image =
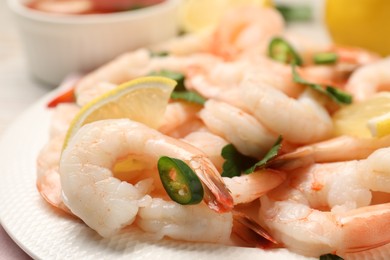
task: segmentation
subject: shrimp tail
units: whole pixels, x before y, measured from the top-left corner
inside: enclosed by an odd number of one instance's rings
[[[235,234],[246,243],[251,246],[254,246],[260,248],[269,248],[278,245],[278,242],[259,224],[254,220],[242,213],[237,211],[233,211],[233,227],[232,232]]]
[[[299,149],[295,151],[279,156],[270,162],[268,166],[275,169],[282,170],[292,170],[305,167],[311,165],[315,163],[314,152],[312,149],[308,148],[306,149]]]
[[[233,199],[229,191],[225,185],[222,178],[219,173],[211,162],[204,160],[204,156],[197,156],[189,162],[191,166],[195,171],[197,175],[204,185],[205,195],[204,200],[209,207],[213,210],[217,212],[222,213],[228,212],[232,210],[234,206]]]

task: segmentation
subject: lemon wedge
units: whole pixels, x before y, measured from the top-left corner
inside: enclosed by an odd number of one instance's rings
[[[178,14],[179,22],[181,26],[183,31],[188,32],[198,32],[210,28],[214,27],[219,21],[224,14],[226,12],[230,9],[238,6],[249,5],[254,5],[268,7],[273,5],[271,0],[204,0],[183,0],[179,7]]]
[[[371,119],[367,122],[367,125],[373,137],[382,137],[387,135],[390,134],[390,112],[383,115],[375,117]]]
[[[378,130],[378,136],[382,134],[382,131],[386,132],[386,124],[380,120],[384,120],[381,116],[387,115],[390,111],[390,92],[381,92],[370,98],[364,101],[347,106],[343,107],[332,116],[333,120],[335,132],[336,135],[349,135],[359,137],[364,137],[368,138],[373,136],[370,130],[367,126],[367,122],[371,122],[370,128],[373,127]],[[375,122],[379,122],[377,126]],[[373,120],[372,122],[369,120]]]
[[[390,1],[386,0],[361,0],[357,1],[353,0],[326,0],[325,9],[325,22],[329,32],[334,42],[341,45],[356,46],[362,47],[381,54],[385,56],[390,54],[390,21],[389,17],[390,7]]]
[[[63,146],[64,150],[70,139],[83,125],[100,120],[109,119],[128,118],[145,124],[154,128],[158,127],[163,116],[171,94],[176,84],[174,80],[163,77],[152,76],[139,78],[125,83],[95,99],[83,106],[71,123],[69,128]]]

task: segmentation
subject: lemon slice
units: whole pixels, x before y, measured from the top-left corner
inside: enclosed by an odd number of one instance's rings
[[[373,136],[370,130],[367,126],[367,122],[390,112],[390,92],[382,92],[362,102],[357,103],[344,107],[338,111],[333,115],[333,119],[335,132],[336,135],[348,135],[360,137],[371,137]],[[378,132],[378,137],[380,134],[379,132],[385,131],[385,126],[370,126],[373,127],[380,128]],[[371,124],[375,124],[373,120]]]
[[[273,5],[271,0],[204,0],[183,0],[178,10],[179,22],[181,26],[183,31],[188,32],[198,32],[210,28],[214,27],[219,21],[225,12],[232,8],[239,6],[246,5],[254,5],[267,7]]]
[[[95,121],[107,119],[128,118],[145,124],[154,128],[158,128],[171,94],[177,82],[168,78],[154,76],[152,77],[143,77],[125,83],[95,99],[83,106],[71,123],[64,142],[63,149],[66,147],[71,137],[84,125]]]
[[[385,56],[390,55],[390,20],[388,15],[390,12],[390,1],[386,0],[342,0],[327,0],[324,7],[325,21],[329,33],[335,43],[346,46],[357,46],[377,52]]]
[[[373,118],[368,121],[367,125],[373,137],[382,137],[386,135],[390,134],[390,112],[383,115],[379,116]]]

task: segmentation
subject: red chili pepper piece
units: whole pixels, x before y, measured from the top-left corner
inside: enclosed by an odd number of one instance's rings
[[[63,103],[70,103],[75,102],[74,88],[71,88],[65,92],[61,93],[61,94],[50,101],[47,105],[47,107],[52,108],[57,106],[58,104]]]

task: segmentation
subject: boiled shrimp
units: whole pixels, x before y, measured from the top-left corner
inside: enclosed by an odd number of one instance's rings
[[[122,181],[114,177],[111,169],[117,160],[131,155],[134,161],[143,165],[147,169],[155,166],[160,156],[168,156],[183,160],[193,169],[203,183],[205,190],[205,201],[212,210],[222,212],[229,211],[233,205],[232,197],[226,188],[218,172],[206,155],[194,147],[184,142],[166,136],[157,131],[136,122],[125,119],[107,120],[99,121],[83,126],[70,141],[62,155],[59,168],[64,202],[76,216],[80,218],[89,226],[103,236],[110,236],[116,233],[124,226],[131,224],[138,213],[139,207],[147,203],[149,195],[141,191],[135,186],[127,182]]]
[[[172,55],[176,55],[181,56],[192,54],[194,53],[207,52],[211,39],[211,35],[212,31],[208,30],[204,30],[196,33],[188,33],[168,40],[168,41],[152,46],[151,47],[152,50],[158,52],[166,52]]]
[[[234,202],[235,205],[243,203],[249,203],[259,198],[263,195],[280,185],[286,178],[286,174],[284,172],[268,169],[263,170],[259,170],[249,174],[245,174],[231,178],[223,177],[223,179],[228,189],[231,191]]]
[[[68,207],[64,203],[61,196],[62,191],[61,187],[60,176],[58,171],[58,167],[64,138],[60,137],[54,137],[40,150],[37,160],[37,178],[36,182],[37,188],[40,194],[44,200],[54,207],[63,211],[68,214],[72,214]]]
[[[284,22],[282,17],[276,10],[269,8],[265,8],[244,6],[242,7],[236,8],[226,14],[221,20],[215,31],[211,41],[210,52],[227,60],[233,60],[240,56],[244,51],[248,51],[254,48],[261,48],[261,53],[265,53],[269,41],[273,36],[280,35],[284,28]]]
[[[123,54],[119,56],[115,59],[86,75],[77,83],[75,91],[78,103],[81,98],[85,102],[89,101],[103,93],[94,90],[98,84],[104,83],[108,83],[116,85],[120,84],[135,78],[147,75],[154,71],[159,71],[163,69],[168,70],[185,73],[190,68],[195,66],[207,68],[210,68],[216,64],[220,59],[209,54],[203,53],[184,56],[175,56],[171,55],[162,57],[153,57],[148,49],[139,49],[134,51]],[[91,93],[95,95],[90,95]]]
[[[374,192],[390,193],[389,176],[390,163],[388,159],[390,148],[383,148],[376,151],[365,160],[311,165],[307,167],[298,169],[290,173],[289,180],[275,190],[261,198],[261,204],[260,215],[274,237],[291,250],[309,256],[318,256],[324,254],[333,253],[348,258],[349,253],[356,255],[362,252],[383,246],[390,243],[390,237],[388,233],[382,231],[390,225],[390,203],[388,195],[380,204],[372,204]],[[390,256],[390,250],[380,252],[378,256],[386,256],[385,259]]]
[[[184,206],[171,201],[166,201],[158,198],[154,198],[152,203],[146,206],[140,207],[136,224],[144,231],[150,234],[156,239],[160,239],[166,236],[175,239],[189,241],[206,242],[210,242],[226,244],[230,244],[230,237],[232,229],[233,221],[231,212],[221,214],[213,211],[204,204],[188,206]]]
[[[388,147],[390,146],[390,135],[379,138],[363,138],[345,135],[319,142],[299,147],[293,151],[289,152],[278,157],[273,163],[277,168],[296,168],[308,165],[313,163],[332,162],[365,159],[371,154],[378,149]]]
[[[221,154],[222,149],[227,145],[228,145],[228,141],[221,137],[206,130],[202,130],[193,132],[185,136],[182,140],[189,143],[204,152],[208,156],[219,172],[222,172],[222,167],[224,160]]]
[[[390,57],[389,57],[362,67],[361,67],[354,72],[349,79],[345,88],[347,91],[351,93],[356,101],[361,101],[366,99],[372,96],[376,93],[380,91],[390,90]]]
[[[199,113],[200,117],[211,132],[222,137],[231,143],[243,154],[255,157],[263,157],[276,141],[277,137],[274,133],[270,131],[261,124],[251,115],[237,108],[226,103],[210,99],[205,104],[203,109]]]
[[[258,55],[253,57],[233,61],[216,63],[215,66],[207,70],[201,69],[190,69],[187,76],[186,84],[187,88],[195,90],[203,96],[207,98],[212,98],[233,104],[237,104],[241,101],[236,94],[240,91],[238,88],[242,81],[250,75],[251,77],[268,84],[280,90],[289,96],[295,98],[302,93],[303,87],[292,80],[291,67],[264,57]],[[312,75],[313,73],[308,72],[307,75]]]
[[[323,100],[315,93],[308,89],[297,99],[290,98],[280,91],[260,81],[253,80],[253,78],[249,78],[241,83],[241,97],[245,102],[246,111],[249,111],[260,122],[272,132],[282,135],[286,141],[299,144],[310,143],[322,140],[330,137],[333,129],[333,125],[330,116],[322,104]]]
[[[275,170],[268,169],[266,170],[260,170],[249,174],[245,174],[231,178],[223,177],[224,182],[232,195],[235,205],[239,204],[252,202],[276,187],[286,179],[286,175],[284,172]],[[222,166],[225,161],[221,154],[222,150],[228,143],[227,141],[219,136],[206,131],[198,131],[190,134],[183,139],[206,153],[207,155],[221,173],[222,171]]]
[[[201,108],[201,105],[194,104],[187,102],[172,102],[167,105],[160,127],[157,129],[162,133],[176,138],[180,138],[185,136],[191,132],[196,130],[197,128],[201,128],[202,124],[199,119],[197,115]]]
[[[50,139],[47,143],[39,152],[37,160],[37,178],[36,182],[37,188],[41,196],[51,205],[67,213],[72,214],[63,202],[61,196],[61,186],[58,168],[62,148],[66,133],[71,121],[80,108],[74,104],[59,104],[55,108],[51,117],[51,122],[49,132]]]

